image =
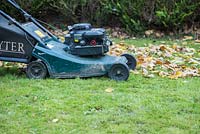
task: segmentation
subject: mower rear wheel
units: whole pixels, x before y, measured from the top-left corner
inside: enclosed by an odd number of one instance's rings
[[[47,75],[47,69],[45,65],[40,61],[34,61],[30,63],[29,63],[26,70],[26,74],[28,78],[33,79],[44,79]]]
[[[117,81],[126,81],[128,79],[129,75],[129,69],[127,65],[125,64],[114,64],[111,68],[109,72],[108,73],[109,78],[110,78]]]
[[[126,63],[128,65],[129,69],[134,70],[135,70],[137,63],[137,62],[134,56],[133,56],[129,54],[122,54],[121,56],[127,57],[125,58],[129,61]]]

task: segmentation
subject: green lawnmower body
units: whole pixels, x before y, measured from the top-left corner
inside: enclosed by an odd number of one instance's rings
[[[23,10],[14,0],[7,0],[10,4],[20,11],[24,16],[26,20],[26,23],[21,23],[17,21],[2,11],[0,10],[0,61],[20,62],[28,64],[27,65],[26,73],[29,78],[39,79],[40,78],[45,78],[49,74],[53,78],[67,78],[84,77],[88,77],[108,75],[112,79],[119,81],[123,80],[127,80],[129,76],[129,69],[134,69],[136,65],[135,59],[130,55],[124,55],[119,57],[115,56],[110,56],[106,54],[100,55],[91,56],[87,56],[83,57],[79,55],[74,55],[68,51],[71,50],[70,45],[62,43],[58,38],[51,33],[39,23],[30,15]],[[90,46],[92,52],[92,46]],[[97,46],[93,46],[94,48]]]
[[[105,55],[106,56],[92,57],[81,57],[67,53],[64,49],[66,48],[66,45],[57,41],[50,40],[52,41],[44,42],[48,45],[47,46],[49,49],[44,48],[41,44],[36,45],[32,53],[32,55],[38,59],[39,59],[44,62],[48,69],[48,71],[51,77],[56,78],[65,78],[82,77],[86,77],[99,76],[106,75],[111,68],[113,64],[122,64],[126,65],[127,61],[125,57],[120,57]]]

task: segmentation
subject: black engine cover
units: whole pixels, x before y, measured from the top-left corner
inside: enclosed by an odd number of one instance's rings
[[[76,55],[83,56],[102,55],[107,52],[109,51],[109,45],[112,45],[112,43],[108,38],[106,34],[105,29],[99,28],[93,28],[92,29],[91,24],[84,23],[80,23],[82,24],[76,24],[69,29],[70,33],[66,35],[65,40],[65,44],[69,45],[69,49],[67,49],[69,53]]]

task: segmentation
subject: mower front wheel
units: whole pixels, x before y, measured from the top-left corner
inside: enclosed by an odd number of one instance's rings
[[[129,69],[134,70],[135,70],[137,63],[137,62],[134,56],[133,56],[129,54],[123,54],[120,56],[122,56],[126,57],[127,61],[126,65],[127,64],[129,68]]]
[[[129,75],[129,69],[127,65],[125,64],[114,64],[111,68],[109,72],[108,73],[109,78],[110,78],[117,81],[126,81],[128,79]]]
[[[30,63],[29,63],[26,70],[26,74],[28,78],[33,79],[44,79],[47,75],[47,69],[45,65],[40,61],[34,61]]]

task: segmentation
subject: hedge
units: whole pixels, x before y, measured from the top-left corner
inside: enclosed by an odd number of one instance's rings
[[[97,26],[119,26],[123,28],[128,32],[133,34],[142,32],[145,30],[153,27],[154,28],[165,30],[179,30],[183,28],[183,26],[188,25],[190,26],[196,23],[200,22],[200,0],[78,0],[80,1],[74,0],[16,0],[22,7],[36,17],[45,20],[49,18],[54,18],[50,20],[60,20],[69,24],[81,22],[89,22]],[[6,3],[5,5],[5,0],[2,0],[3,4],[0,5],[0,9],[8,9]]]

